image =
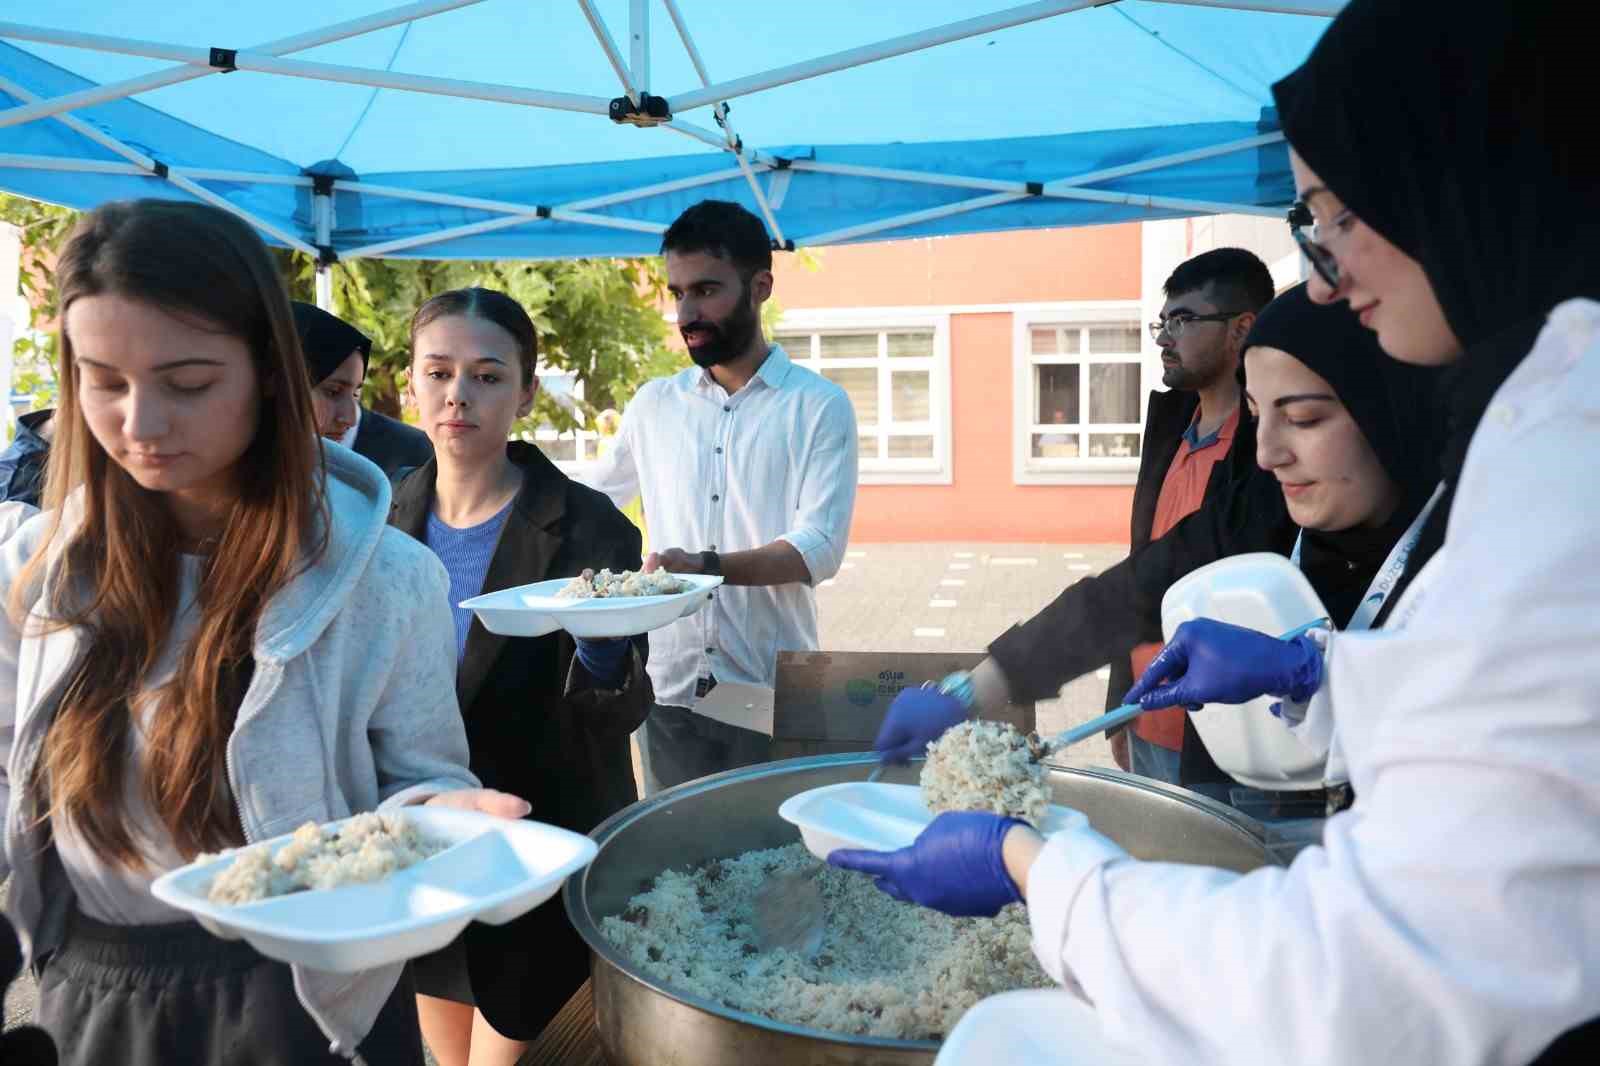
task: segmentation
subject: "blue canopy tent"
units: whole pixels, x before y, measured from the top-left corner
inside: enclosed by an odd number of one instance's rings
[[[1303,58],[1343,0],[1045,0],[994,11],[997,0],[928,0],[870,5],[841,0],[732,5],[723,0],[425,0],[374,12],[378,0],[288,0],[248,5],[142,0],[57,0],[39,10],[50,26],[0,22],[0,189],[79,208],[135,196],[193,197],[236,211],[274,241],[320,257],[537,258],[654,253],[667,223],[704,197],[736,199],[763,215],[779,247],[1227,212],[1281,215],[1293,189],[1268,87]]]

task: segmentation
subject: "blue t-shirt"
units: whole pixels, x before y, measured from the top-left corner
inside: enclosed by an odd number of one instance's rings
[[[463,657],[473,612],[460,606],[461,602],[479,595],[482,591],[487,570],[495,551],[501,531],[507,519],[512,503],[508,503],[500,512],[482,523],[467,528],[456,528],[445,523],[430,511],[427,522],[426,544],[438,556],[448,572],[450,604],[455,624],[458,665]]]

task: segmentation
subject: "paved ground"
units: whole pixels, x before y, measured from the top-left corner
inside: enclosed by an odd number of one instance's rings
[[[840,573],[818,591],[821,645],[824,650],[938,651],[979,651],[1007,628],[1034,615],[1067,586],[1124,558],[1126,546],[1030,544],[883,544],[851,549]],[[1103,712],[1107,678],[1102,670],[1066,685],[1061,698],[1038,704],[1038,731],[1048,736]],[[1112,765],[1108,744],[1101,737],[1072,748],[1062,761],[1070,765]]]
[[[1126,547],[1029,544],[884,544],[851,549],[840,573],[818,589],[820,636],[824,651],[982,651],[988,642],[1011,625],[1032,616],[1066,586],[1123,558]],[[1060,699],[1038,704],[1039,733],[1052,735],[1103,711],[1107,677],[1103,670],[1067,685]],[[1106,741],[1097,737],[1072,749],[1062,760],[1069,765],[1112,765]],[[6,1025],[25,1019],[32,1009],[32,984],[19,981],[6,998]]]

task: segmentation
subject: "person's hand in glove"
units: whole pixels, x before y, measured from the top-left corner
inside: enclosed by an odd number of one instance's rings
[[[1150,709],[1179,705],[1195,710],[1205,703],[1240,704],[1265,694],[1304,703],[1320,688],[1323,677],[1323,656],[1313,639],[1302,634],[1287,642],[1248,628],[1203,618],[1181,623],[1171,640],[1128,692],[1124,701]]]
[[[627,657],[631,642],[629,638],[613,639],[597,639],[575,638],[576,656],[595,683],[603,688],[616,688],[627,678]]]
[[[873,876],[879,889],[897,900],[913,902],[958,917],[980,916],[992,917],[1008,904],[1022,901],[1022,896],[1005,863],[1004,846],[1008,833],[1017,828],[1033,833],[1022,821],[987,812],[962,811],[940,813],[919,835],[912,845],[893,852],[845,849],[834,850],[828,857],[829,864]]]
[[[968,708],[955,697],[931,688],[908,688],[901,691],[891,703],[874,743],[874,747],[883,763],[904,764],[912,758],[924,754],[928,744],[968,716]]]

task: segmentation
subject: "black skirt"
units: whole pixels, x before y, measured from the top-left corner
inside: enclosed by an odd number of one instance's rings
[[[455,941],[436,952],[412,961],[417,992],[477,1007],[491,1027],[508,1040],[534,1040],[589,977],[589,950],[568,919],[559,895],[501,927],[472,922]]]
[[[290,966],[264,957],[244,942],[217,939],[192,922],[146,926],[113,926],[74,914],[63,945],[46,960],[39,983],[37,1021],[56,1041],[62,1066],[172,1066],[177,1063],[202,1066],[344,1066],[348,1061],[330,1051],[330,1042],[296,998]],[[372,1066],[423,1066],[424,1059],[412,985],[406,972],[358,1049],[359,1060]]]

